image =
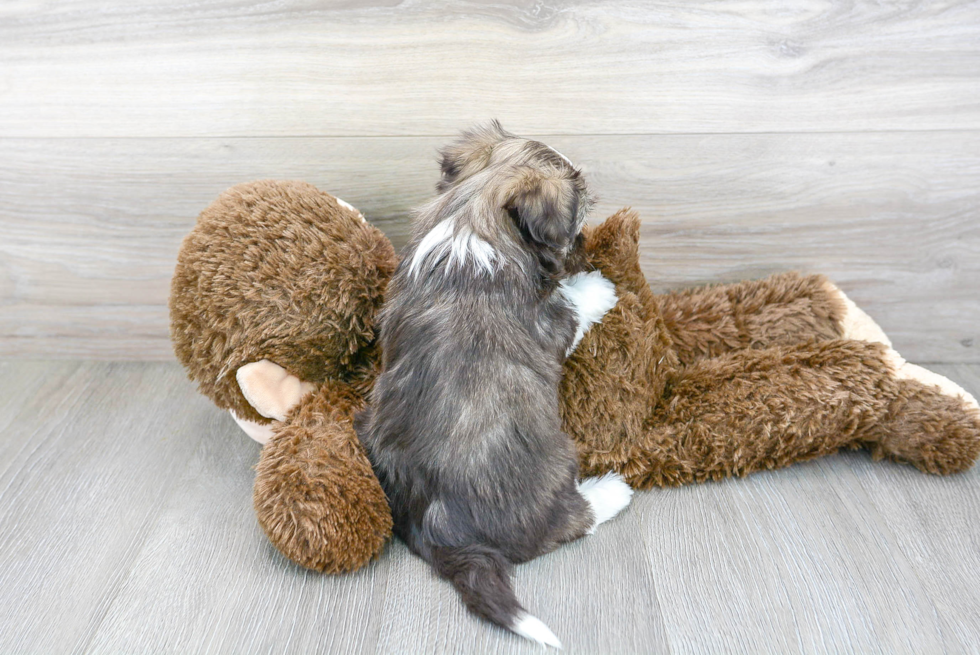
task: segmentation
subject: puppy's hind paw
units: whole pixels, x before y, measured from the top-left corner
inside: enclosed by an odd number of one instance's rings
[[[591,507],[596,520],[589,534],[593,533],[598,525],[605,522],[614,517],[629,504],[634,490],[626,483],[620,474],[611,472],[599,477],[589,478],[578,483],[578,491],[584,497]]]

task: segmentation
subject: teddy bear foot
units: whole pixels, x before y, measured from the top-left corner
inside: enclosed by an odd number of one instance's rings
[[[241,366],[236,373],[236,378],[246,400],[264,417],[280,421],[284,421],[290,410],[298,404],[303,397],[315,388],[313,384],[302,381],[290,374],[282,367],[266,359]]]
[[[845,308],[845,312],[840,322],[841,334],[842,338],[881,343],[891,348],[892,344],[888,337],[877,323],[865,312],[860,308],[838,287],[828,280],[824,282],[828,293],[842,302]]]
[[[908,362],[894,349],[890,348],[886,352],[886,359],[896,378],[902,380],[911,380],[916,381],[928,387],[938,387],[941,393],[952,398],[959,399],[967,410],[980,411],[980,405],[972,395],[950,379],[919,366]]]
[[[877,323],[865,312],[861,309],[838,287],[830,281],[825,282],[828,293],[838,298],[845,305],[845,312],[840,323],[843,338],[871,342],[881,343],[887,347],[885,357],[888,364],[897,379],[917,381],[929,387],[938,387],[943,395],[960,399],[968,409],[980,409],[976,399],[968,392],[954,382],[945,377],[906,361],[893,347],[891,341]]]
[[[291,410],[310,392],[315,388],[313,384],[302,381],[290,374],[284,368],[266,359],[241,366],[236,373],[236,379],[245,398],[261,416],[281,422]],[[261,423],[240,417],[233,410],[229,410],[234,422],[251,438],[264,446],[271,439],[274,433],[273,423]]]

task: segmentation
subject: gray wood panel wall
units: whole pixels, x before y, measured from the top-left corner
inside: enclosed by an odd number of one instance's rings
[[[459,129],[494,116],[514,132],[542,137],[584,166],[601,199],[596,218],[630,204],[644,216],[643,266],[658,289],[745,278],[793,268],[829,274],[876,318],[910,360],[980,363],[980,2],[681,2],[386,2],[321,1],[172,3],[78,0],[56,3],[5,3],[0,9],[0,355],[168,360],[166,296],[178,246],[199,211],[227,186],[259,177],[306,179],[358,206],[400,245],[405,239],[409,210],[433,192],[436,148]]]

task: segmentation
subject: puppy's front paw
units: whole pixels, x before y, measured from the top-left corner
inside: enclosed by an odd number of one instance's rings
[[[614,284],[603,276],[599,271],[584,273],[579,273],[561,282],[560,287],[561,292],[575,313],[578,320],[578,325],[573,343],[567,352],[571,353],[592,324],[601,320],[604,315],[615,306],[618,300]]]
[[[578,491],[584,497],[591,507],[595,516],[595,522],[590,532],[594,532],[597,526],[614,517],[629,504],[633,493],[632,489],[618,473],[611,472],[599,477],[591,478],[581,481],[578,485]]]

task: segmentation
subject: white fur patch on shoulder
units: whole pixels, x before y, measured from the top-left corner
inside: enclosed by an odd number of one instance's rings
[[[600,321],[605,314],[615,306],[618,300],[614,284],[603,276],[599,271],[579,273],[560,282],[559,290],[568,301],[570,306],[575,312],[578,319],[578,325],[573,342],[566,354],[573,352],[590,326],[594,323]]]
[[[589,478],[578,483],[577,487],[579,492],[591,506],[596,520],[592,528],[589,532],[593,533],[598,525],[614,517],[630,503],[634,490],[627,484],[619,473],[611,472],[599,477]]]
[[[550,646],[558,649],[562,649],[562,645],[554,633],[541,621],[537,618],[527,613],[523,613],[515,618],[514,626],[511,628],[513,632],[527,639],[535,641],[544,645]]]
[[[449,221],[442,221],[433,227],[422,239],[416,248],[409,266],[409,275],[414,276],[418,274],[423,264],[430,254],[436,252],[440,252],[444,253],[449,246],[452,235],[452,223]]]
[[[490,244],[466,227],[455,232],[452,221],[444,220],[432,228],[419,243],[409,265],[409,275],[416,276],[421,272],[431,257],[431,266],[443,257],[447,257],[446,268],[447,272],[453,266],[463,267],[470,260],[478,270],[493,275],[498,254]]]
[[[497,254],[491,245],[467,228],[462,228],[453,239],[447,269],[456,264],[462,267],[468,257],[472,257],[473,261],[477,268],[491,275],[493,274]]]

